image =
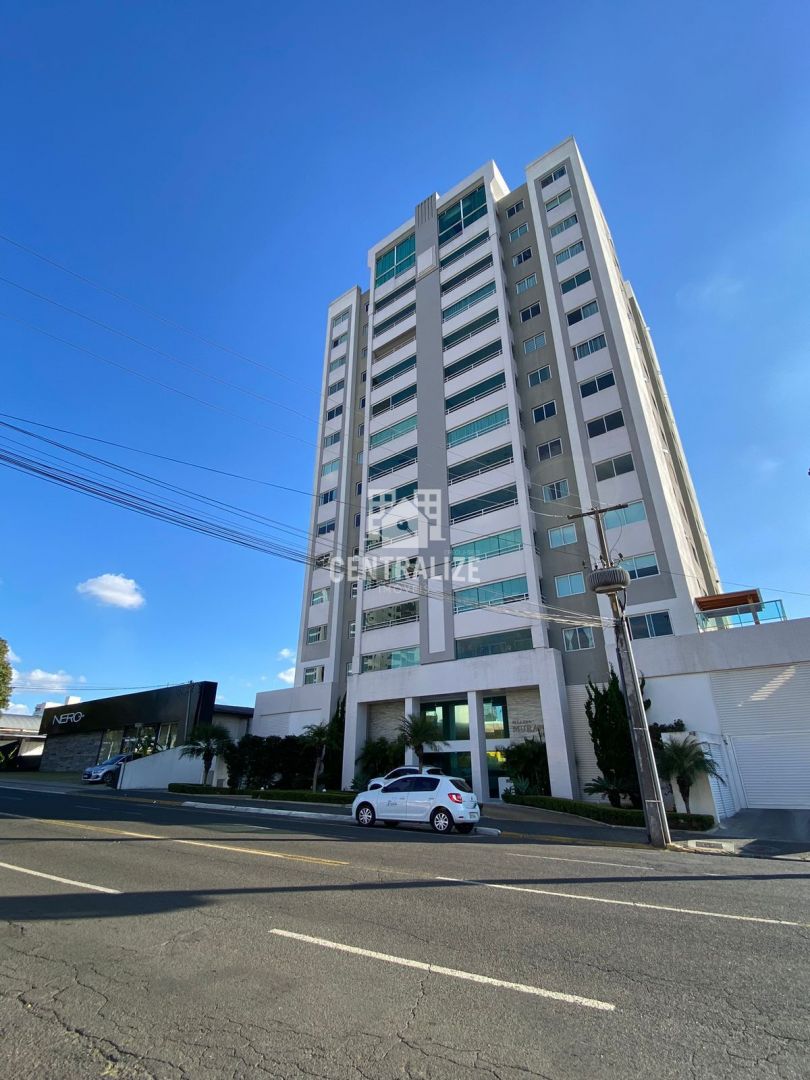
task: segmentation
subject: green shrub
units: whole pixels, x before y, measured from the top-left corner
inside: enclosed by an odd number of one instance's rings
[[[322,791],[279,789],[274,788],[264,789],[244,789],[234,790],[223,787],[216,788],[209,785],[172,783],[167,786],[170,792],[182,794],[201,795],[236,796],[255,799],[338,804],[351,804],[356,795],[352,792],[334,791]]]
[[[644,827],[645,823],[643,811],[630,809],[618,809],[608,806],[555,797],[511,794],[507,792],[503,796],[503,802],[524,805],[581,816],[613,825]],[[704,831],[714,826],[714,819],[711,815],[668,813],[667,818],[671,828],[696,831]]]
[[[220,788],[216,788],[210,785],[173,783],[168,783],[168,792],[187,794],[229,794],[228,789]]]

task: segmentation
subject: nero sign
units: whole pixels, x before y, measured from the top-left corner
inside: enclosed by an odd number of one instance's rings
[[[44,709],[39,733],[55,738],[89,732],[99,732],[148,726],[157,729],[166,725],[177,725],[178,733],[184,734],[194,726],[211,723],[217,686],[216,682],[195,682],[154,690],[82,702],[80,708],[60,706]]]

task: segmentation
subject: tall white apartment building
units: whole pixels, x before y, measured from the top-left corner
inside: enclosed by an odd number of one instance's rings
[[[587,682],[605,680],[615,653],[607,602],[587,591],[586,577],[599,552],[593,521],[568,519],[583,507],[629,504],[605,517],[609,544],[632,576],[626,600],[635,638],[697,634],[694,598],[718,592],[717,572],[652,342],[634,293],[623,278],[608,227],[576,143],[570,138],[526,167],[525,182],[512,192],[490,160],[445,194],[425,197],[411,217],[370,249],[368,289],[355,286],[331,303],[327,314],[321,416],[311,524],[311,565],[305,579],[295,688],[258,695],[253,729],[259,734],[287,734],[330,716],[341,695],[347,695],[343,785],[350,786],[365,739],[394,736],[402,716],[423,711],[438,719],[446,742],[435,760],[471,779],[479,798],[497,797],[503,745],[538,731],[547,742],[553,794],[575,797],[593,773],[578,774],[577,759],[592,761],[584,706]],[[371,569],[369,580],[335,579],[333,557],[384,559],[389,548],[406,556]],[[474,580],[454,581],[453,564],[475,569]]]

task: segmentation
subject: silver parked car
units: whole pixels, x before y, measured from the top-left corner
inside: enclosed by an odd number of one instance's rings
[[[86,767],[82,775],[82,781],[89,783],[104,783],[110,786],[116,785],[122,764],[139,758],[141,755],[134,753],[126,753],[117,755],[95,765]]]

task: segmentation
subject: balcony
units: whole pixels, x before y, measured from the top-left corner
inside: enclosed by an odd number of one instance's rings
[[[696,598],[696,620],[700,631],[707,631],[738,628],[788,620],[781,600],[763,601],[758,589],[751,589],[740,592],[720,594]]]

